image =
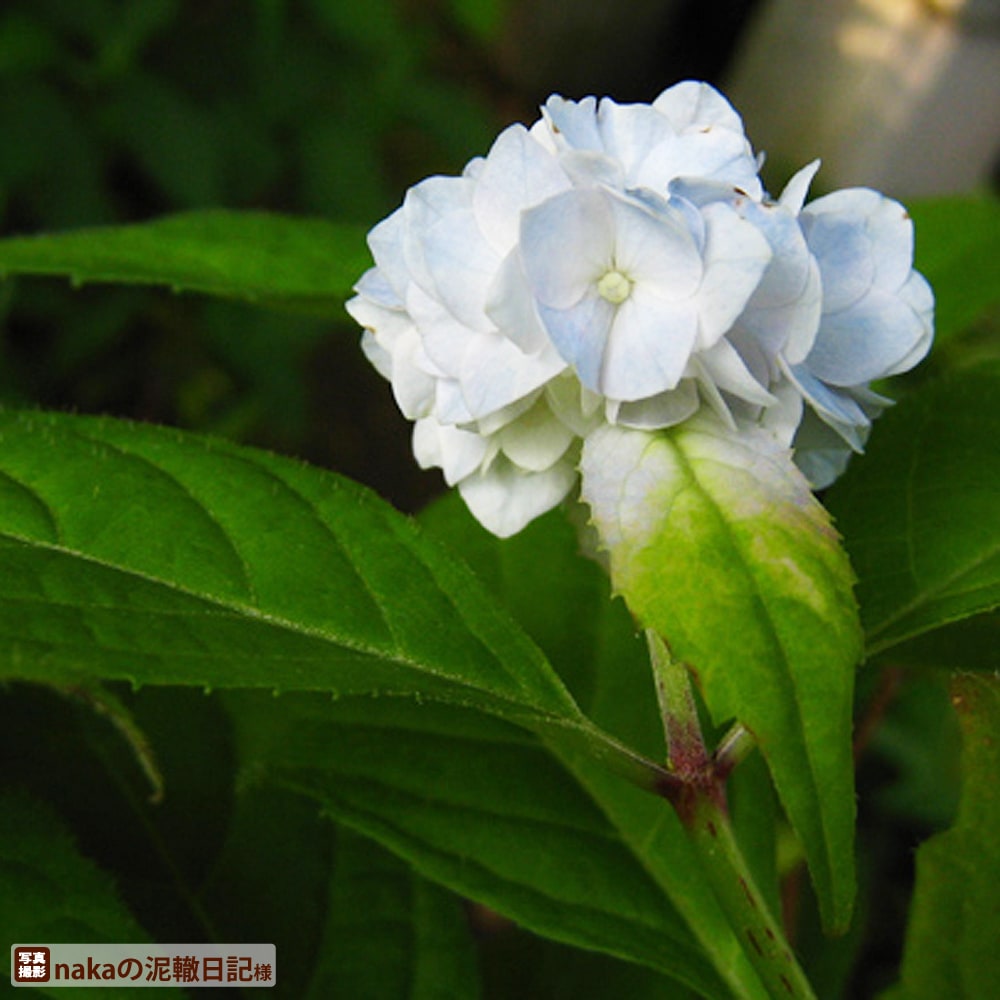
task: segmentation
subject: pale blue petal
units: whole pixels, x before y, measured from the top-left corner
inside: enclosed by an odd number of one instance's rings
[[[613,220],[613,266],[631,279],[635,284],[665,301],[674,301],[690,297],[698,288],[703,276],[702,260],[686,222],[685,214],[667,202],[662,213],[656,213],[633,199],[608,192],[607,198]]]
[[[485,331],[492,327],[484,309],[487,295],[501,261],[500,257],[485,239],[477,224],[471,208],[462,208],[426,226],[422,240],[425,265],[434,283],[434,293],[457,319],[470,328]]]
[[[785,368],[787,375],[794,382],[817,415],[830,426],[855,450],[860,451],[864,440],[864,434],[871,421],[862,406],[847,392],[835,390],[813,376],[804,365]]]
[[[380,274],[399,300],[405,299],[406,290],[411,280],[410,273],[405,258],[402,239],[404,226],[402,207],[376,225],[368,234],[367,242]]]
[[[926,280],[918,272],[912,272],[907,282],[900,291],[900,298],[910,306],[920,323],[920,333],[914,342],[911,350],[885,372],[885,376],[895,375],[909,370],[922,360],[928,352],[932,343],[934,328],[934,298],[932,290]]]
[[[811,211],[818,202],[807,207],[799,217],[810,250],[816,258],[820,268],[823,290],[823,312],[835,312],[844,310],[861,300],[875,284],[876,271],[872,242],[863,217],[845,216],[828,211],[817,213]]]
[[[535,296],[542,306],[560,310],[579,303],[611,265],[614,242],[612,219],[606,196],[595,190],[576,190],[557,195],[522,215],[520,244],[525,273]]]
[[[910,304],[897,294],[874,289],[854,308],[823,317],[816,343],[804,363],[815,376],[832,385],[844,387],[857,385],[886,375],[929,344],[928,328],[922,316],[914,312]]]
[[[637,284],[629,298],[618,307],[612,323],[597,388],[605,396],[626,402],[640,399],[675,388],[683,374],[695,342],[698,325],[698,315],[694,300],[690,298],[675,302],[664,302],[649,293],[643,285]]]
[[[742,218],[728,205],[716,202],[701,210],[706,223],[706,241],[703,253],[704,273],[697,295],[699,312],[699,346],[706,348],[717,342],[732,326],[758,286],[772,256],[771,248],[766,238],[749,222]]]
[[[767,355],[773,359],[780,350],[789,363],[796,364],[804,360],[815,341],[820,321],[823,293],[819,268],[807,245],[796,218],[782,205],[764,205],[743,200],[738,209],[768,240],[774,255],[739,320],[740,327],[754,335]]]
[[[505,256],[515,244],[519,236],[520,213],[554,195],[569,189],[571,185],[557,158],[543,147],[520,125],[514,125],[502,132],[495,142],[480,173],[473,197],[473,208],[479,228],[496,252]]]
[[[574,367],[582,384],[591,391],[602,392],[602,365],[616,307],[592,291],[575,305],[565,309],[553,309],[540,305],[539,312],[552,342],[563,359]]]

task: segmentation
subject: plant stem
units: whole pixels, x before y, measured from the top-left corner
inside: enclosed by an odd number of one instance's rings
[[[782,928],[774,917],[756,884],[739,847],[723,801],[710,790],[695,788],[689,797],[682,818],[718,900],[769,994],[783,1000],[807,1000],[815,995],[785,938]]]
[[[664,790],[686,828],[718,901],[768,994],[777,1000],[815,1000],[814,993],[756,883],[740,849],[728,815],[725,794],[725,779],[753,747],[752,735],[740,726],[734,727],[723,740],[715,754],[709,754],[704,741],[687,667],[674,659],[667,644],[651,630],[646,633],[667,744],[667,764],[681,782],[677,788]]]

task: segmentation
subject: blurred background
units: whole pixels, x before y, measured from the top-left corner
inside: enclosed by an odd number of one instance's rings
[[[167,213],[206,207],[264,209],[357,223],[361,233],[398,206],[407,187],[432,173],[456,173],[511,121],[532,122],[549,93],[610,95],[621,101],[648,101],[681,78],[700,78],[720,86],[740,110],[755,148],[767,151],[764,180],[775,193],[797,167],[819,156],[825,161],[813,192],[861,183],[905,200],[995,187],[1000,143],[1000,0],[396,0],[1,0],[0,5],[0,235],[146,220]],[[388,387],[361,357],[356,326],[259,309],[158,290],[96,286],[77,289],[55,280],[0,281],[0,403],[129,416],[220,435],[298,456],[363,481],[404,510],[415,510],[444,487],[438,474],[419,472],[409,452],[410,425],[397,413]],[[954,810],[958,783],[939,761],[954,762],[958,735],[941,685],[915,683],[892,695],[897,708],[881,729],[880,754],[861,777],[875,805],[898,824],[868,846],[886,890],[875,894],[867,921],[876,930],[865,963],[872,982],[890,982],[898,956],[916,840],[947,823]],[[553,996],[584,996],[595,958],[574,953],[572,983],[557,946],[497,935],[492,949],[494,976],[516,980],[532,947],[534,967],[553,962]]]
[[[6,0],[0,6],[0,231],[5,235],[147,219],[164,213],[209,206],[266,209],[372,225],[398,205],[406,188],[428,174],[457,172],[511,121],[531,122],[549,93],[610,95],[621,101],[648,101],[680,78],[700,78],[722,86],[744,116],[753,145],[768,152],[765,179],[774,192],[800,164],[823,157],[818,189],[865,183],[901,198],[974,189],[991,183],[1000,139],[1000,2],[988,0],[455,0]],[[4,402],[121,415],[215,433],[297,455],[364,481],[404,509],[413,510],[442,487],[438,475],[417,471],[409,453],[409,425],[395,413],[388,388],[361,359],[353,326],[136,288],[72,288],[53,280],[0,283],[0,397]]]

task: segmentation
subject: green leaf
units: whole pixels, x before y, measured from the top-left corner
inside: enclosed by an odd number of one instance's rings
[[[931,283],[935,293],[935,333],[939,342],[968,327],[988,310],[1000,302],[1000,200],[992,197],[965,196],[917,200],[908,206],[915,225],[916,237],[915,265]]]
[[[340,316],[342,303],[350,295],[352,285],[370,264],[362,227],[256,212],[208,210],[188,212],[140,224],[75,230],[62,233],[0,239],[0,276],[25,275],[66,277],[76,285],[99,282],[163,285],[179,292],[199,292],[242,301],[297,309],[323,315]]]
[[[601,732],[583,716],[540,652],[478,585],[474,577],[405,519],[360,486],[284,458],[159,428],[81,417],[2,413],[0,428],[0,676],[64,685],[92,675],[134,683],[402,694],[447,700],[499,715],[590,750],[647,787],[654,787],[661,771]]]
[[[866,455],[855,460],[846,475],[827,493],[826,501],[840,528],[859,579],[857,592],[870,655],[910,638],[1000,605],[1000,451],[996,444],[1000,437],[1000,369],[990,366],[945,378],[904,399],[876,423]]]
[[[992,1000],[1000,991],[1000,952],[997,948],[997,931],[1000,921],[997,887],[1000,883],[1000,787],[996,781],[1000,764],[1000,680],[976,674],[957,675],[952,682],[952,697],[963,731],[962,794],[956,826],[921,845],[917,857],[917,879],[902,969],[902,996],[909,1000],[937,1000],[943,996],[960,1000]]]
[[[590,504],[601,541],[610,555],[612,580],[643,627],[655,629],[668,643],[675,657],[691,668],[717,725],[735,717],[752,732],[769,765],[780,798],[805,850],[826,924],[832,928],[847,926],[854,892],[853,851],[854,796],[851,742],[853,674],[862,651],[850,567],[827,515],[788,456],[766,435],[731,434],[718,424],[705,422],[655,434],[610,428],[593,433],[583,447],[583,496]]]
[[[22,793],[0,792],[0,931],[8,945],[0,951],[3,957],[3,976],[10,981],[10,944],[82,943],[146,943],[150,938],[121,902],[111,879],[78,851],[69,833],[50,810]],[[63,989],[42,987],[41,991],[59,997]],[[82,989],[81,996],[95,996],[105,991]],[[167,995],[178,995],[171,989]]]
[[[319,962],[304,997],[322,1000],[333,996],[363,1000],[393,997],[402,1000],[436,1000],[443,997],[474,1000],[480,995],[476,956],[468,922],[458,898],[417,875],[412,869],[367,839],[340,830],[337,834],[325,933],[318,952]]]
[[[582,557],[577,532],[562,511],[553,511],[511,538],[497,539],[474,519],[456,494],[448,494],[423,511],[420,521],[463,556],[544,651],[593,721],[657,760],[664,755],[663,734],[646,646],[622,601],[609,599],[610,582],[606,573],[594,560]],[[606,815],[629,850],[651,874],[722,969],[733,960],[726,949],[736,945],[727,927],[719,927],[719,910],[705,899],[705,884],[694,858],[689,854],[686,835],[673,816],[665,817],[662,804],[631,792],[619,782],[607,781],[577,760],[562,754],[561,759]],[[730,780],[732,815],[742,846],[764,892],[778,913],[773,792],[758,758],[743,763]],[[756,985],[751,975],[742,987],[752,992]]]
[[[398,699],[343,698],[332,703],[318,696],[287,694],[275,700],[256,693],[227,693],[247,778],[314,796],[335,818],[408,860],[422,875],[517,921],[538,934],[650,966],[711,998],[763,996],[754,974],[717,906],[678,820],[667,803],[637,790],[577,755],[568,769],[529,733],[456,707]],[[681,902],[671,901],[664,889],[669,885]],[[557,750],[565,765],[572,755]]]
[[[298,997],[399,998],[418,1000],[431,996],[430,984],[438,983],[438,996],[474,998],[479,994],[474,944],[459,899],[428,882],[384,849],[330,822],[314,799],[258,782],[238,789],[228,838],[199,897],[212,919],[218,941],[273,941],[278,954],[283,995]],[[282,704],[268,699],[271,708]]]

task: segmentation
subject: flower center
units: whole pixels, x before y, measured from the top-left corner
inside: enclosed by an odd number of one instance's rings
[[[632,281],[618,270],[610,270],[602,276],[597,285],[597,290],[601,297],[615,305],[622,304],[629,296],[632,289]]]

